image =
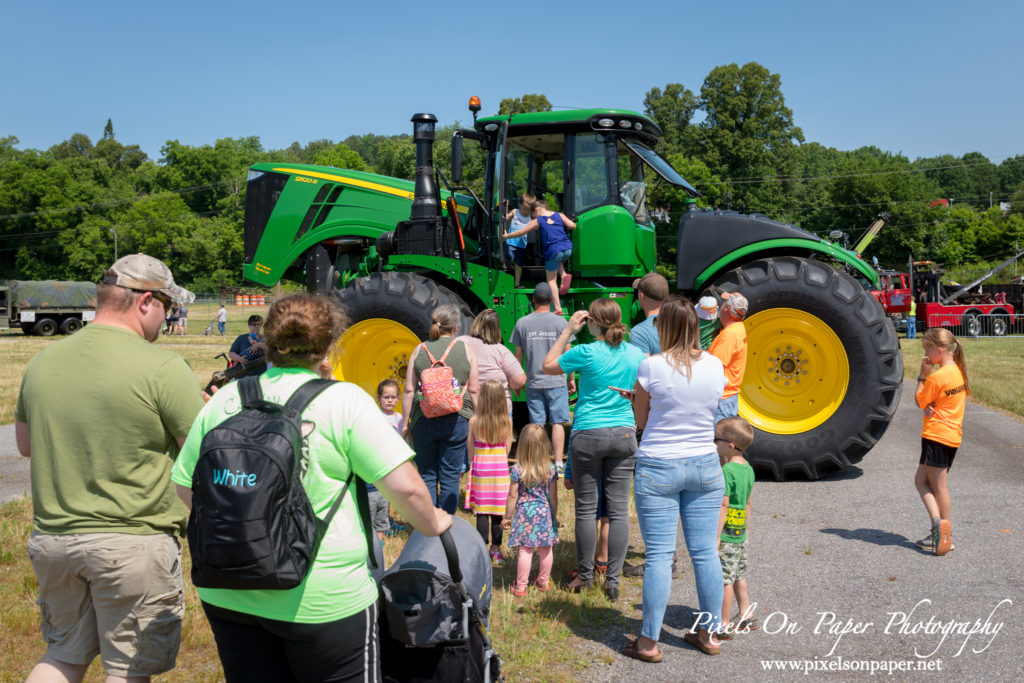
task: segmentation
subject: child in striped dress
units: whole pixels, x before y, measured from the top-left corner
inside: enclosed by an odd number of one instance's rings
[[[497,567],[504,566],[505,559],[501,551],[503,529],[501,523],[510,486],[510,476],[508,460],[512,436],[512,423],[507,411],[504,387],[498,381],[488,380],[481,385],[474,416],[470,418],[467,445],[471,462],[471,467],[467,497],[469,506],[476,516],[476,526],[485,543],[489,543],[492,562]]]

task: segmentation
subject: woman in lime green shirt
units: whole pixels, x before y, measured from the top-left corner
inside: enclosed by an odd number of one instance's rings
[[[300,586],[286,590],[197,589],[215,637],[227,681],[346,680],[380,677],[376,606],[378,591],[367,567],[367,548],[355,496],[346,494],[322,541],[311,568]],[[307,465],[302,482],[317,517],[323,519],[352,471],[375,486],[416,529],[427,535],[438,535],[451,525],[451,516],[435,507],[411,459],[415,454],[388,423],[372,398],[356,385],[338,382],[317,396],[303,413],[303,421],[315,425],[306,438]],[[317,377],[325,358],[345,327],[345,315],[327,298],[305,294],[280,299],[271,308],[264,328],[271,368],[259,378],[265,399],[282,405],[298,387]],[[204,434],[242,408],[236,382],[216,393],[197,418],[171,473],[181,497],[191,509],[192,479]]]

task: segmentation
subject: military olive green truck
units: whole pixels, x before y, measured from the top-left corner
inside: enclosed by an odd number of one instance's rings
[[[88,282],[56,281],[35,281],[14,280],[0,283],[0,331],[19,328],[27,335],[51,336],[57,333],[72,334],[94,319],[96,304],[96,285]]]
[[[471,99],[474,125],[453,133],[450,169],[436,168],[432,159],[436,117],[426,113],[413,116],[417,171],[413,181],[348,170],[289,163],[261,163],[251,167],[247,184],[244,235],[244,277],[268,287],[283,278],[304,279],[310,291],[337,295],[352,322],[332,355],[336,376],[359,384],[371,394],[383,378],[404,380],[408,358],[417,342],[427,337],[434,307],[454,303],[464,314],[464,332],[475,313],[490,307],[498,312],[506,342],[517,319],[529,312],[532,287],[545,276],[538,244],[529,242],[521,288],[514,288],[513,270],[501,247],[507,211],[524,191],[534,193],[574,220],[571,289],[561,300],[566,316],[603,296],[619,302],[626,321],[634,325],[644,319],[631,285],[634,279],[656,268],[656,231],[647,202],[647,182],[667,183],[695,198],[700,194],[655,151],[662,132],[654,121],[634,111],[603,109],[529,113],[476,118],[480,103]],[[740,414],[757,428],[749,459],[781,480],[792,475],[816,478],[860,460],[884,434],[898,404],[902,382],[902,362],[895,329],[865,285],[877,284],[877,274],[854,253],[791,225],[733,211],[691,210],[678,223],[676,290],[694,300],[705,293],[742,292],[751,303],[747,318],[748,358],[739,404]],[[486,159],[482,189],[463,185],[462,170],[465,144],[478,145]]]

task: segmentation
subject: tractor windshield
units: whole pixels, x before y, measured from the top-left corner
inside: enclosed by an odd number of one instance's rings
[[[624,139],[623,143],[636,154],[656,173],[667,182],[683,189],[692,197],[697,197],[701,194],[689,183],[665,160],[642,142],[636,139]]]
[[[650,218],[646,205],[646,184],[644,178],[644,163],[635,153],[631,153],[624,140],[620,138],[617,145],[618,186],[619,203],[630,212],[636,222],[643,224],[649,223]]]

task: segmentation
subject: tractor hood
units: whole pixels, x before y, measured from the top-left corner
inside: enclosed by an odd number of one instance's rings
[[[250,167],[246,192],[243,275],[248,279],[269,286],[277,282],[291,264],[310,248],[327,240],[346,237],[365,238],[371,242],[401,221],[409,219],[415,187],[413,182],[360,171],[302,164],[262,163]],[[467,212],[472,200],[456,193],[455,199],[461,213]],[[440,193],[445,216],[449,193],[443,189]]]

